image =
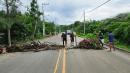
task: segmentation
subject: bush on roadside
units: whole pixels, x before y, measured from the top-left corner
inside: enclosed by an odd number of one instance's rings
[[[96,35],[92,33],[87,33],[89,34],[84,34],[80,35],[80,37],[90,39],[95,39],[96,37]]]

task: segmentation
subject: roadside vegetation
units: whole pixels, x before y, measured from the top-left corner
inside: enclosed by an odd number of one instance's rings
[[[31,40],[40,39],[46,37],[47,34],[48,35],[54,35],[55,30],[56,31],[59,32],[58,30],[60,26],[57,25],[53,22],[47,22],[45,19],[45,21],[41,18],[43,15],[43,11],[42,13],[39,9],[38,3],[37,5],[37,0],[31,0],[31,2],[29,6],[27,7],[25,12],[21,11],[23,10],[18,9],[23,6],[21,2],[19,1],[21,0],[0,0],[0,5],[6,9],[4,9],[0,10],[0,44],[2,44],[10,46],[13,44],[15,44],[19,42],[23,42],[27,41],[26,42]],[[44,30],[43,26],[45,25],[46,29],[45,28],[45,33],[46,35],[43,35],[43,28]],[[55,29],[56,28],[58,29]]]
[[[2,44],[10,46],[19,42],[21,42],[33,40],[43,38],[47,35],[53,35],[57,33],[55,32],[62,32],[70,29],[76,32],[80,37],[92,39],[96,38],[96,33],[100,31],[104,32],[104,36],[107,44],[108,35],[108,31],[112,31],[113,32],[115,37],[116,47],[130,51],[130,13],[123,13],[111,18],[106,19],[98,21],[93,20],[85,21],[85,26],[86,30],[85,31],[86,33],[84,34],[84,22],[76,21],[73,24],[69,25],[57,25],[53,22],[46,22],[48,21],[44,20],[41,18],[44,14],[39,9],[39,5],[37,4],[37,0],[31,0],[31,1],[30,5],[25,9],[28,9],[24,12],[21,12],[23,11],[19,9],[22,5],[23,4],[19,1],[21,0],[1,0],[0,3],[0,5],[4,7],[4,9],[0,10],[0,44]],[[45,24],[45,33],[46,35],[43,35],[43,27]]]
[[[68,26],[67,28],[71,28],[73,31],[77,31],[76,32],[80,37],[87,38],[95,38],[96,36],[95,34],[100,31],[102,31],[104,34],[105,40],[107,44],[108,42],[108,32],[111,31],[114,33],[115,39],[115,46],[118,48],[124,49],[128,51],[130,51],[130,13],[124,13],[120,14],[114,17],[106,19],[100,21],[90,20],[85,22],[86,28],[85,32],[86,32],[84,35],[84,28],[83,30],[84,26],[84,22],[77,21],[74,23]]]
[[[90,33],[86,34],[80,34],[79,37],[91,39],[96,39],[96,34]]]

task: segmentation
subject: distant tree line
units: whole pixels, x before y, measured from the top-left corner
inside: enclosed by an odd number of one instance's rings
[[[121,14],[120,14],[115,17],[106,19],[99,21],[92,20],[88,21],[85,22],[86,28],[85,26],[86,30],[86,34],[89,33],[94,33],[100,31],[102,31],[106,36],[108,31],[112,31],[114,34],[116,39],[120,41],[121,42],[125,43],[130,44],[130,13],[123,13]],[[83,29],[84,27],[83,22],[78,21],[74,21],[76,22],[72,24],[67,27],[77,32],[77,34],[83,34],[84,29]]]

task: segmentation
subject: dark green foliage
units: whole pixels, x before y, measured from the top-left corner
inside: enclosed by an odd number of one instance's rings
[[[20,11],[17,15],[16,13],[15,20],[14,19],[10,19],[11,23],[11,35],[12,43],[17,43],[19,41],[29,40],[32,39],[32,35],[34,30],[34,25],[31,25],[35,22],[32,22],[32,18],[27,11],[25,14],[21,14]],[[2,38],[0,40],[0,44],[7,44],[7,29],[6,31],[7,27],[6,25],[7,23],[7,18],[4,16],[6,16],[5,11],[0,11],[0,33],[5,33],[4,37],[3,35]],[[43,21],[39,20],[38,19],[38,23],[36,31],[35,38],[39,38],[43,37]],[[51,34],[49,33],[54,34],[55,29],[54,28],[55,24],[51,22],[47,22],[45,23],[46,29],[46,31],[45,31],[47,35]]]
[[[28,31],[24,24],[16,23],[14,23],[11,28],[11,32],[12,40],[18,41],[19,40],[25,40],[25,37],[30,35],[28,34],[30,33],[32,33]]]
[[[0,35],[0,44],[7,44],[7,40],[8,42],[7,37],[7,30],[2,29],[1,28],[0,33],[3,33],[5,35]]]
[[[97,38],[95,34],[91,33],[87,33],[89,34],[84,34],[80,35],[80,37],[88,39],[96,39]]]
[[[38,39],[42,37],[42,38],[44,37],[43,34],[43,22],[40,17],[42,14],[39,10],[38,3],[37,5],[37,0],[32,0],[31,5],[30,3],[30,7],[28,7],[28,11],[24,13],[20,12],[22,11],[17,10],[18,8],[18,6],[16,4],[21,1],[17,0],[11,0],[15,2],[12,2],[9,8],[9,12],[8,17],[6,13],[7,13],[6,10],[1,10],[0,13],[0,33],[4,33],[6,34],[1,37],[3,38],[0,38],[0,44],[7,44],[8,40],[7,28],[8,29],[10,29],[11,35],[11,41],[12,43],[16,43],[20,41],[25,41],[25,40],[27,41],[32,39],[33,38],[33,34],[35,38],[33,39],[37,39],[38,37]],[[56,24],[49,22],[44,23],[46,24],[46,33],[50,34],[50,33],[54,34],[54,25]]]
[[[39,9],[39,7],[37,1],[38,0],[32,0],[30,4],[29,14],[31,18],[31,23],[30,23],[32,26],[33,31],[31,32],[33,32],[32,35],[33,39],[38,36],[40,35],[38,34],[37,34],[40,30],[38,28],[39,25],[41,25],[40,22],[41,21],[40,17],[42,14]]]
[[[101,31],[105,34],[106,37],[108,34],[107,32],[112,31],[114,34],[116,39],[121,41],[122,42],[129,44],[130,44],[130,13],[122,13],[124,14],[120,14],[115,17],[106,19],[105,20],[97,21],[91,21],[93,20],[89,21],[86,21],[86,34],[91,33],[93,33]],[[73,26],[73,30],[74,28],[76,32],[77,33],[81,35],[83,32],[83,30],[84,26],[82,24],[83,22],[76,21],[75,23],[67,27]]]
[[[55,28],[55,24],[52,22],[46,22],[45,24],[46,30],[45,31],[47,35],[54,35]]]

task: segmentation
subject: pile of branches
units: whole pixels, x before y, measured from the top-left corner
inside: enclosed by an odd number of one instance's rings
[[[63,46],[62,45],[58,45],[54,43],[50,42],[46,42],[42,43],[39,41],[32,41],[31,43],[27,43],[20,45],[22,44],[15,44],[10,47],[7,47],[7,52],[22,52],[33,51],[37,51],[35,52],[39,51],[50,50],[57,50],[63,48]]]
[[[102,48],[99,41],[96,39],[85,39],[81,41],[80,42],[75,48],[86,49],[102,49]]]
[[[4,45],[0,45],[0,54],[5,54],[6,52],[6,46]]]

